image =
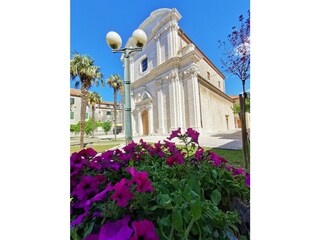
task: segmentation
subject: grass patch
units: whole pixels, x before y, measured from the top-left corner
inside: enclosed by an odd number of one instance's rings
[[[107,145],[88,145],[84,148],[92,148],[99,153],[103,152],[109,149],[119,145],[120,144],[109,144]],[[81,150],[80,146],[70,146],[70,154],[74,152],[77,152]]]
[[[228,163],[236,167],[243,167],[244,169],[243,151],[244,150],[235,150],[221,149],[204,147],[205,152],[206,151],[209,150],[215,153],[224,158],[228,161]]]

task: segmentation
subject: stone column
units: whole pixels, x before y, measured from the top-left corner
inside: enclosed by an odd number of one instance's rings
[[[177,103],[177,94],[176,83],[173,77],[172,78],[172,74],[170,74],[170,76],[165,77],[167,78],[171,78],[171,82],[169,84],[169,90],[170,108],[170,131],[175,130],[176,130],[178,126],[177,125],[178,121],[177,120],[177,110],[178,106]]]
[[[138,109],[138,120],[137,118],[138,126],[138,135],[141,135],[139,136],[143,135],[143,127],[142,122],[141,109]]]
[[[156,42],[156,47],[157,61],[157,65],[158,67],[161,63],[161,50],[160,39],[160,35],[158,35],[154,38]]]
[[[161,79],[157,79],[155,82],[155,85],[157,89],[157,97],[158,115],[158,125],[159,123],[158,133],[163,134],[165,133],[164,112],[164,106],[163,95],[161,83]]]
[[[153,135],[154,133],[153,117],[153,106],[151,102],[151,106],[150,104],[147,108],[148,114],[148,123],[149,131],[149,135]]]
[[[197,76],[197,70],[195,66],[192,66],[187,72],[189,76],[189,77],[187,81],[188,91],[189,119],[190,123],[190,127],[197,131],[202,132],[201,122],[200,101],[199,92],[199,88]]]

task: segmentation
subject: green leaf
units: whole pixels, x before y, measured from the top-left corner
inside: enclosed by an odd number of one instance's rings
[[[174,209],[172,215],[172,220],[173,226],[177,231],[182,232],[183,221],[182,219],[181,210],[179,209]]]
[[[216,170],[212,170],[213,177],[216,179],[217,179],[218,174]]]
[[[212,192],[211,197],[211,199],[214,205],[216,206],[220,203],[221,199],[221,193],[216,189]]]
[[[192,216],[193,216],[195,220],[197,220],[201,218],[202,214],[201,207],[201,203],[199,199],[192,201],[190,205],[191,209]]]

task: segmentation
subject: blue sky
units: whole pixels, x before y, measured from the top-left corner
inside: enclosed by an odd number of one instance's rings
[[[72,52],[75,51],[81,54],[86,54],[93,58],[96,65],[100,67],[105,79],[112,74],[120,74],[123,78],[123,68],[120,59],[121,54],[113,54],[105,41],[106,32],[115,31],[121,36],[124,45],[131,35],[134,30],[149,16],[152,11],[161,8],[176,8],[182,16],[179,22],[179,26],[213,63],[222,71],[220,59],[221,53],[218,42],[220,40],[226,40],[227,35],[231,32],[231,28],[238,24],[238,17],[242,14],[247,17],[247,12],[250,8],[249,0],[215,0],[211,1],[205,0],[125,0],[118,1],[98,0],[85,1],[84,0],[71,0],[70,15],[70,58],[72,58]],[[226,93],[229,95],[238,95],[242,89],[240,80],[233,76],[224,72],[226,78]],[[109,86],[103,87],[91,87],[89,91],[97,91],[102,97],[104,101],[113,101],[113,91]],[[250,89],[250,81],[247,81],[246,88]],[[70,81],[70,87],[74,87],[74,81]],[[120,100],[120,96],[118,96],[118,101]]]

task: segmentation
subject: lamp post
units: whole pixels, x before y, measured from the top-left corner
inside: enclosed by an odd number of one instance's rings
[[[129,57],[131,53],[141,51],[143,46],[147,43],[147,37],[144,31],[140,29],[138,29],[133,32],[131,39],[131,43],[135,46],[134,47],[120,48],[122,43],[122,39],[117,33],[112,31],[107,33],[106,38],[107,43],[111,48],[113,53],[120,53],[124,54],[124,80],[125,112],[125,134],[126,144],[132,143],[132,132],[131,113],[131,109],[130,86],[130,74],[129,61]]]

